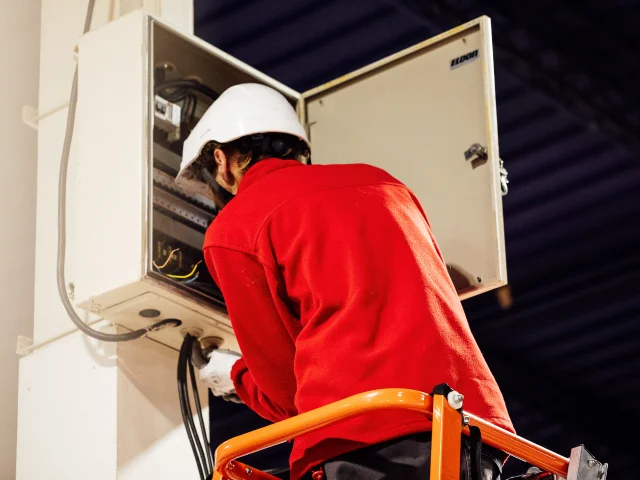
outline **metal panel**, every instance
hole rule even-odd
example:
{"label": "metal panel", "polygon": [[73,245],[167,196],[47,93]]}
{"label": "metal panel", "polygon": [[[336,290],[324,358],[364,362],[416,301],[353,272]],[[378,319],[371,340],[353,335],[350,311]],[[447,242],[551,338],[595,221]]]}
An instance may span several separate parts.
{"label": "metal panel", "polygon": [[84,35],[79,42],[78,77],[78,98],[71,166],[77,165],[76,181],[67,187],[73,191],[74,201],[70,206],[69,216],[75,217],[75,231],[70,231],[77,265],[71,278],[75,285],[75,302],[81,303],[112,289],[139,280],[143,274],[143,230],[146,192],[142,190],[145,174],[143,153],[146,135],[146,123],[143,85],[145,48],[145,24],[142,14],[134,13],[121,18],[102,28]]}
{"label": "metal panel", "polygon": [[[159,283],[147,282],[143,293],[134,296],[134,289],[130,291],[131,295],[123,302],[105,310],[104,314],[118,324],[132,330],[149,326],[149,320],[140,316],[138,312],[148,309],[155,309],[162,312],[162,318],[179,318],[182,322],[181,330],[202,331],[200,337],[217,337],[222,339],[224,348],[239,352],[239,348],[232,329],[223,313],[219,311],[208,311],[204,314],[190,302],[185,302],[183,295],[165,287],[165,285]],[[166,329],[152,333],[147,336],[178,351],[182,342],[182,336],[173,329]]]}
{"label": "metal panel", "polygon": [[175,238],[185,244],[197,249],[201,248],[204,242],[204,234],[201,233],[180,223],[157,211],[153,211],[153,216],[154,228],[166,235]]}
{"label": "metal panel", "polygon": [[[77,163],[77,177],[70,185],[76,201],[69,204],[77,227],[70,232],[78,265],[71,280],[75,283],[75,303],[84,310],[101,315],[124,326],[149,324],[149,320],[139,316],[137,308],[143,304],[148,308],[159,309],[163,318],[174,317],[182,319],[185,325],[198,325],[204,332],[216,330],[220,322],[229,323],[225,313],[215,299],[166,279],[158,279],[150,272],[147,245],[151,243],[151,214],[154,203],[160,203],[166,210],[183,215],[192,222],[199,224],[200,232],[192,232],[187,239],[192,245],[202,240],[196,236],[210,223],[212,215],[204,205],[189,202],[172,191],[153,186],[151,123],[148,116],[152,110],[150,89],[149,62],[152,47],[148,16],[135,12],[83,36],[79,43],[79,94],[72,167]],[[173,347],[182,340],[178,330],[168,330],[156,339]],[[185,238],[187,227],[175,223],[174,227]],[[158,171],[156,177],[167,183],[166,175]],[[105,132],[112,132],[109,141],[105,141]]]}
{"label": "metal panel", "polygon": [[[185,221],[204,230],[209,226],[213,219],[214,215],[179,197],[154,186],[153,193],[153,202],[154,206],[170,212]],[[195,248],[202,248],[202,243]]]}
{"label": "metal panel", "polygon": [[[367,163],[383,168],[408,185],[416,194],[426,211],[459,293],[463,299],[506,284],[506,266],[501,199],[498,168],[499,164],[490,23],[488,17],[483,17],[304,94],[301,107],[301,116],[307,123],[313,147],[313,163]],[[475,142],[487,148],[487,158],[465,159],[465,153]]]}
{"label": "metal panel", "polygon": [[[139,315],[140,310],[152,308],[160,312],[158,318],[179,318],[188,327],[198,327],[204,334],[224,337],[231,348],[238,349],[229,326],[221,334],[219,325],[228,325],[228,318],[218,296],[193,284],[180,283],[152,269],[154,231],[162,231],[199,252],[204,232],[216,214],[210,201],[186,194],[174,186],[172,174],[179,164],[179,157],[153,142],[153,71],[158,64],[169,64],[184,76],[195,76],[217,91],[222,91],[232,85],[245,82],[260,82],[278,89],[295,105],[300,94],[202,41],[179,34],[152,17],[135,12],[81,38],[79,46],[79,97],[74,154],[78,164],[74,208],[74,214],[77,226],[72,239],[79,263],[75,277],[75,303],[84,310],[104,317],[128,328],[149,324],[149,320]],[[178,346],[182,339],[177,329],[168,329],[153,338],[170,346]],[[104,132],[112,132],[110,141],[104,142]],[[162,169],[154,169],[154,159]]]}

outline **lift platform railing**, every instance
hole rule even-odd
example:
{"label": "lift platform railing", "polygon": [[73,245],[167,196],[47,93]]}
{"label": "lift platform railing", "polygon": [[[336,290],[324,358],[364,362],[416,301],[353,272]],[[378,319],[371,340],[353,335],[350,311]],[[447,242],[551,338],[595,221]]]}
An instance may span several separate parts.
{"label": "lift platform railing", "polygon": [[[235,460],[243,456],[293,439],[299,436],[368,412],[384,410],[407,410],[421,412],[432,421],[432,449],[430,479],[435,480],[460,480],[460,468],[461,434],[469,435],[469,425],[480,428],[483,443],[492,446],[543,470],[568,480],[605,480],[607,467],[596,461],[581,447],[575,448],[570,459],[555,453],[466,412],[455,408],[457,402],[461,403],[462,396],[455,391],[446,396],[438,394],[430,395],[418,391],[405,389],[385,389],[359,394],[234,438],[220,445],[215,454],[214,480],[278,480],[273,476]],[[580,473],[583,464],[587,468],[596,468],[589,477]]]}

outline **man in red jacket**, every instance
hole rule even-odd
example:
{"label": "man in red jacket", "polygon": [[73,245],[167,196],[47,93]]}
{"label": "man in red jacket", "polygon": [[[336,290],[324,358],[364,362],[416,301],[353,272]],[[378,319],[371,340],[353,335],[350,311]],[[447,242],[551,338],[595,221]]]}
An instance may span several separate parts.
{"label": "man in red jacket", "polygon": [[[312,149],[291,105],[277,92],[262,85],[248,84],[231,87],[208,110],[185,143],[178,185],[210,194],[223,208],[207,232],[203,248],[206,263],[222,292],[243,357],[215,351],[201,374],[216,396],[234,393],[247,405],[269,421],[279,421],[364,391],[385,388],[406,388],[430,392],[435,385],[445,382],[465,396],[465,409],[507,430],[513,430],[501,393],[472,336],[461,305],[424,212],[411,191],[386,172],[368,165],[304,165]],[[421,479],[428,478],[430,458],[430,423],[423,415],[405,410],[366,415],[296,438],[290,460],[292,478],[296,479],[322,468],[327,479]],[[499,478],[504,454],[484,447],[483,479]],[[463,478],[467,478],[469,449],[465,443],[462,460]],[[225,191],[235,196],[224,199]]]}

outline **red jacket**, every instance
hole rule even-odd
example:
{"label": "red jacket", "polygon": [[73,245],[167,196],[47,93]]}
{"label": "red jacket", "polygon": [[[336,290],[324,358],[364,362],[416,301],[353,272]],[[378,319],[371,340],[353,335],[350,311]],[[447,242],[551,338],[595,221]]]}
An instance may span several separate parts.
{"label": "red jacket", "polygon": [[[384,171],[367,165],[304,166],[296,161],[264,160],[250,168],[240,183],[238,194],[217,217],[206,234],[204,245],[205,260],[222,292],[243,356],[233,368],[232,375],[238,395],[252,409],[269,420],[278,421],[364,391],[383,388],[407,388],[430,392],[435,385],[445,382],[465,395],[465,409],[506,429],[513,430],[502,396],[470,331],[465,315],[425,216],[415,197],[405,186]],[[403,435],[430,430],[430,424],[421,414],[401,411],[369,414],[295,439],[291,460],[291,478],[296,479],[317,464],[348,451]]]}

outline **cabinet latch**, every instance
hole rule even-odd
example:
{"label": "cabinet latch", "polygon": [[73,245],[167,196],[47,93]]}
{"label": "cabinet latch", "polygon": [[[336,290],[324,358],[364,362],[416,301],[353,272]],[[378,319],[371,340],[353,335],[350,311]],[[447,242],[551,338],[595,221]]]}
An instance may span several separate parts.
{"label": "cabinet latch", "polygon": [[[465,160],[488,160],[488,152],[487,148],[483,146],[478,143],[475,143],[469,147],[469,149],[464,152]],[[504,196],[508,194],[508,173],[505,167],[502,159],[499,159],[499,169],[501,193]]]}
{"label": "cabinet latch", "polygon": [[467,151],[464,152],[465,159],[470,160],[475,157],[482,159],[488,159],[488,152],[487,148],[483,146],[478,143],[474,143]]}

